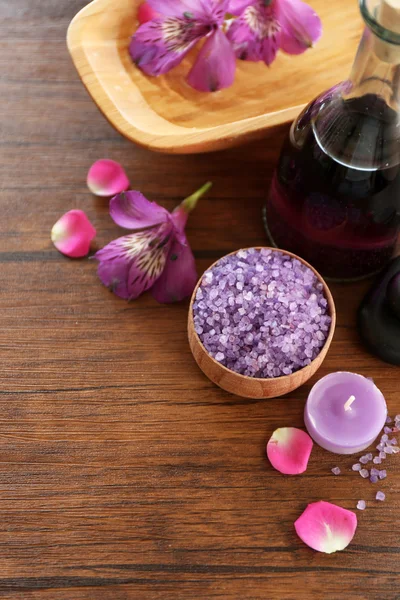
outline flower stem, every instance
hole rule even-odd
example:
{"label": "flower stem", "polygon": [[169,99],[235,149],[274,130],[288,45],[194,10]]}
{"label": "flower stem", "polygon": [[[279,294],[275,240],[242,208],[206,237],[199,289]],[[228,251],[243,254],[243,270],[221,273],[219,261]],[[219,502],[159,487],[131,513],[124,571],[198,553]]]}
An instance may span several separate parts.
{"label": "flower stem", "polygon": [[195,192],[184,200],[181,204],[181,208],[187,213],[191,212],[196,206],[199,199],[205,194],[209,191],[212,186],[212,182],[207,182],[200,188]]}

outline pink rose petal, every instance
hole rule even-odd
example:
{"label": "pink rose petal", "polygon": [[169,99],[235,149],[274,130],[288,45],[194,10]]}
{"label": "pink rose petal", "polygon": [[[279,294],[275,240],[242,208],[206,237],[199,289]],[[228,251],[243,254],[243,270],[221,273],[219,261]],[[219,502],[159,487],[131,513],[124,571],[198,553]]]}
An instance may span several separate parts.
{"label": "pink rose petal", "polygon": [[274,432],[267,445],[267,455],[273,467],[283,474],[294,475],[302,473],[307,469],[308,462],[311,452],[313,444],[312,440],[306,432],[296,428],[289,427],[287,428],[279,428]]}
{"label": "pink rose petal", "polygon": [[353,512],[342,508],[328,502],[321,501],[315,503],[309,504],[303,513],[295,523],[296,533],[304,543],[315,550],[329,554],[345,549],[349,544],[353,538],[357,527],[357,517]]}
{"label": "pink rose petal", "polygon": [[138,12],[138,16],[137,14],[139,24],[141,25],[158,17],[159,15],[147,2],[143,2],[139,7]]}
{"label": "pink rose petal", "polygon": [[89,170],[87,178],[87,184],[90,191],[97,196],[106,197],[110,197],[127,190],[130,185],[128,178],[122,166],[118,163],[112,160],[106,159],[101,159],[94,163]]}
{"label": "pink rose petal", "polygon": [[63,215],[54,225],[51,232],[51,239],[57,249],[64,255],[74,258],[78,258],[86,256],[89,251],[91,242],[96,235],[96,231],[83,211],[79,210],[71,210]]}

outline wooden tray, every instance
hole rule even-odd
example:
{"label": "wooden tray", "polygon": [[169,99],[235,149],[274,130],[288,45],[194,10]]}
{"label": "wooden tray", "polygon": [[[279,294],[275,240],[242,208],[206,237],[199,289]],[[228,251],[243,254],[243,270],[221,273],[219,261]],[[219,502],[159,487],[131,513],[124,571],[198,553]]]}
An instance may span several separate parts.
{"label": "wooden tray", "polygon": [[156,78],[147,77],[132,63],[128,53],[130,37],[135,29],[137,8],[142,0],[95,0],[79,13],[70,24],[67,40],[70,53],[81,78],[96,104],[115,128],[130,140],[153,150],[171,153],[194,153],[226,148],[248,140],[262,137],[268,128],[293,120],[305,104],[323,91],[347,77],[362,29],[362,20],[359,13],[357,0],[309,0],[322,18],[324,29],[323,37],[315,48],[298,57],[290,57],[281,53],[269,69],[264,64],[239,61],[235,83],[231,88],[212,94],[196,92],[187,85],[185,78],[196,51],[185,59],[182,64],[166,75]]}

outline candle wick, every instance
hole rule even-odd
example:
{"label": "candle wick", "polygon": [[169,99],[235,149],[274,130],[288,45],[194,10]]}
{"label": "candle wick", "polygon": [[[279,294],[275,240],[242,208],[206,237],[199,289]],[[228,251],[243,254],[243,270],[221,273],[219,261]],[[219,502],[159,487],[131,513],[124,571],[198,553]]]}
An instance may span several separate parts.
{"label": "candle wick", "polygon": [[356,399],[354,395],[351,395],[344,405],[345,412],[351,410],[351,407],[353,403]]}

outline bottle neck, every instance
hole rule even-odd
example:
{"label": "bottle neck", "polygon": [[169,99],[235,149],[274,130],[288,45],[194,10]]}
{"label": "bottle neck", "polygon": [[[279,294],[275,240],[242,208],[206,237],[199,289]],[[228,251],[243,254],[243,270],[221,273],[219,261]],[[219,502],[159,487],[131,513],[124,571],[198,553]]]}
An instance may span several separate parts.
{"label": "bottle neck", "polygon": [[344,101],[363,97],[367,95],[373,95],[384,100],[387,106],[397,113],[400,120],[400,48],[379,38],[367,27],[363,34],[349,80],[343,95]]}

